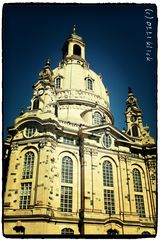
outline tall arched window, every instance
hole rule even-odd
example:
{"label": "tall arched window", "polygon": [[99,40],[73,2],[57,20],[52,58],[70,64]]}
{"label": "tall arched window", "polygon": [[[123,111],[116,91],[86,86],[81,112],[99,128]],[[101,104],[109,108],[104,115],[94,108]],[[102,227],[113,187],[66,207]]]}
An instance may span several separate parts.
{"label": "tall arched window", "polygon": [[[65,185],[61,186],[61,203],[60,201],[61,211],[64,212],[72,212],[72,201],[73,193],[72,195],[73,189],[72,190],[73,176],[73,163],[71,158],[67,156],[65,156],[64,158],[63,156],[62,162],[61,179],[62,183]],[[67,186],[66,184],[67,182]]]}
{"label": "tall arched window", "polygon": [[55,80],[55,87],[56,89],[60,89],[61,87],[61,78],[59,77],[58,76]]}
{"label": "tall arched window", "polygon": [[73,48],[73,54],[76,55],[81,56],[81,47],[79,45],[75,44]]}
{"label": "tall arched window", "polygon": [[134,137],[138,137],[139,133],[138,135],[138,128],[135,124],[133,127],[132,125],[132,134]]}
{"label": "tall arched window", "polygon": [[102,124],[102,115],[98,112],[96,111],[94,114],[94,124],[98,125]]}
{"label": "tall arched window", "polygon": [[24,157],[23,173],[22,178],[24,179],[28,179],[32,178],[33,174],[34,160],[34,153],[30,151],[26,153]]}
{"label": "tall arched window", "polygon": [[104,186],[109,186],[113,187],[113,176],[112,169],[112,165],[109,161],[105,160],[107,161],[104,161],[103,166],[103,182]]}
{"label": "tall arched window", "polygon": [[142,192],[142,188],[141,175],[139,170],[135,168],[134,168],[132,172],[133,177],[134,191],[137,192]]}
{"label": "tall arched window", "polygon": [[64,158],[63,156],[62,163],[62,168],[61,177],[61,181],[64,183],[72,183],[73,179],[73,166],[72,159],[70,157],[66,156]]}
{"label": "tall arched window", "polygon": [[93,90],[93,80],[92,79],[88,79],[87,84],[89,90]]}
{"label": "tall arched window", "polygon": [[62,228],[61,234],[64,235],[73,235],[74,234],[74,230],[70,228],[64,228],[63,230]]}
{"label": "tall arched window", "polygon": [[104,161],[103,166],[103,178],[104,194],[104,209],[105,209],[107,214],[115,214],[115,206],[114,193],[113,182],[113,178],[112,165],[109,161],[105,160],[107,161]]}
{"label": "tall arched window", "polygon": [[33,103],[33,109],[39,109],[39,99],[37,98],[36,97]]}
{"label": "tall arched window", "polygon": [[143,196],[143,191],[142,187],[141,176],[140,171],[136,168],[134,168],[132,172],[133,180],[134,189],[135,195],[135,202],[137,214],[141,217],[145,217],[145,208]]}

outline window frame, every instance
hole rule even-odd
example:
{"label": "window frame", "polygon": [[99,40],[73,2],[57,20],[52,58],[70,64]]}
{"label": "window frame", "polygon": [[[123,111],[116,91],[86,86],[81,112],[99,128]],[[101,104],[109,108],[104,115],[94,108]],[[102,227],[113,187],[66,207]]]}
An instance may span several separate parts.
{"label": "window frame", "polygon": [[106,213],[110,215],[115,214],[115,203],[114,190],[112,189],[104,189],[104,208],[106,212]]}
{"label": "window frame", "polygon": [[106,159],[103,163],[103,186],[108,187],[112,187],[114,186],[113,181],[113,170],[111,162],[107,160]]}
{"label": "window frame", "polygon": [[135,201],[136,207],[136,211],[139,216],[140,217],[145,218],[146,216],[145,211],[145,207],[143,195],[135,194]]}
{"label": "window frame", "polygon": [[61,235],[74,235],[74,230],[70,228],[63,228],[61,231]]}
{"label": "window frame", "polygon": [[111,134],[105,133],[103,136],[103,144],[105,148],[110,148],[112,144],[112,139],[110,135]]}
{"label": "window frame", "polygon": [[31,195],[32,187],[32,183],[30,182],[24,182],[26,183],[21,183],[21,187],[19,199],[19,208],[22,209],[29,209],[30,205]]}
{"label": "window frame", "polygon": [[73,196],[73,188],[70,186],[63,186],[65,185],[61,186],[61,193],[60,204],[60,208],[62,212],[72,212],[72,208]]}
{"label": "window frame", "polygon": [[[55,89],[61,89],[62,87],[62,77],[58,76],[55,78]],[[58,81],[58,82],[57,83],[57,81]]]}
{"label": "window frame", "polygon": [[141,175],[140,171],[136,168],[135,167],[132,171],[132,175],[134,190],[134,192],[141,192],[142,193],[143,192],[142,185]]}
{"label": "window frame", "polygon": [[62,158],[61,167],[61,182],[63,183],[67,183],[72,184],[73,182],[73,161],[69,156],[65,156]]}
{"label": "window frame", "polygon": [[33,176],[34,164],[35,156],[34,152],[30,151],[29,151],[25,153],[24,157],[23,168],[22,179],[31,179]]}
{"label": "window frame", "polygon": [[31,125],[33,124],[29,125],[26,127],[25,127],[24,131],[24,135],[26,138],[30,138],[34,136],[37,130],[38,129],[34,126],[36,125]]}
{"label": "window frame", "polygon": [[65,144],[74,145],[75,140],[73,139],[75,138],[69,137],[64,136],[63,139],[63,143]]}
{"label": "window frame", "polygon": [[103,116],[102,115],[99,111],[95,111],[93,115],[93,124],[96,125],[101,125],[103,120]]}
{"label": "window frame", "polygon": [[93,80],[90,78],[88,78],[87,81],[87,89],[93,91]]}

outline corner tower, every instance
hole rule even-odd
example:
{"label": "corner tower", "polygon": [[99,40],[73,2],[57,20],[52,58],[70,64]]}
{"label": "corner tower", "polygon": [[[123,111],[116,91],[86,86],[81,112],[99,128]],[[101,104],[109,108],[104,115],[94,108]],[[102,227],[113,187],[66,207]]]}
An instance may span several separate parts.
{"label": "corner tower", "polygon": [[126,110],[125,115],[126,119],[127,129],[126,133],[132,138],[137,141],[144,143],[154,144],[154,139],[150,137],[150,133],[149,128],[148,126],[144,127],[143,124],[142,120],[143,116],[142,117],[142,112],[138,104],[138,102],[133,93],[132,89],[129,86],[128,91],[128,96],[126,102]]}

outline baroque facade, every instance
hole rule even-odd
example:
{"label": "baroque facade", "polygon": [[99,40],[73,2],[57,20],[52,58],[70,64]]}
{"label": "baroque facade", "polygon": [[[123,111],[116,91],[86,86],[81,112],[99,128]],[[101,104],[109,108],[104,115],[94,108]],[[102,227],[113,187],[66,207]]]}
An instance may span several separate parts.
{"label": "baroque facade", "polygon": [[49,58],[39,76],[39,80],[33,87],[33,95],[30,108],[26,111],[21,113],[16,119],[13,127],[8,128],[8,137],[5,143],[4,166],[8,161],[8,170],[4,196],[3,225],[5,235],[40,235],[55,234],[70,235],[75,234],[79,235],[92,234],[119,235],[123,234],[150,235],[156,235],[156,145],[149,132],[149,127],[144,127],[142,121],[142,112],[131,89],[129,87],[125,114],[127,130],[120,131],[114,125],[114,119],[110,110],[109,94],[102,81],[102,77],[90,69],[85,57],[85,44],[82,38],[77,35],[74,27],[72,33],[62,47],[63,56],[59,66],[52,71]]}

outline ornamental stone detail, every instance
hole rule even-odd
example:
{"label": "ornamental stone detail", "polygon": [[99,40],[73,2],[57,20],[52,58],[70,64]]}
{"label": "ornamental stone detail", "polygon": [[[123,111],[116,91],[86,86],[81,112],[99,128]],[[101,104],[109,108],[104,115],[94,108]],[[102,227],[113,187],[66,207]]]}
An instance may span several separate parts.
{"label": "ornamental stone detail", "polygon": [[104,107],[108,107],[106,108],[109,109],[109,105],[104,99],[97,95],[93,93],[85,91],[79,90],[65,90],[63,91],[59,91],[57,94],[57,100],[74,99],[79,99],[84,101],[84,99],[101,105]]}
{"label": "ornamental stone detail", "polygon": [[97,149],[92,148],[88,147],[84,147],[83,150],[84,155],[85,154],[89,154],[93,156],[97,156],[98,154],[98,153]]}
{"label": "ornamental stone detail", "polygon": [[12,143],[11,148],[12,152],[13,151],[19,150],[18,149],[19,144],[17,142],[13,142],[15,143]]}

